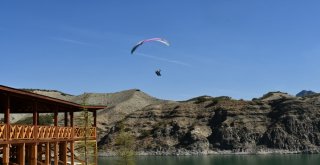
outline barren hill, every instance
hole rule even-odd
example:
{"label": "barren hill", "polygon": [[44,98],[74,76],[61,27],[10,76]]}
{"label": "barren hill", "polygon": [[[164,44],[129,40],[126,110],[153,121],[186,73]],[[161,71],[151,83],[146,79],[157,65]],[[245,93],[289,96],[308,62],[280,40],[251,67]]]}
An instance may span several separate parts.
{"label": "barren hill", "polygon": [[83,104],[85,99],[85,104],[90,105],[106,105],[108,108],[98,111],[97,126],[101,130],[97,133],[100,135],[102,134],[116,123],[124,119],[128,115],[149,105],[158,103],[173,102],[171,101],[161,100],[151,96],[137,89],[126,90],[118,92],[112,93],[86,93],[76,96],[64,93],[59,91],[53,90],[28,89],[28,91],[52,97],[69,101],[74,102],[79,104]]}

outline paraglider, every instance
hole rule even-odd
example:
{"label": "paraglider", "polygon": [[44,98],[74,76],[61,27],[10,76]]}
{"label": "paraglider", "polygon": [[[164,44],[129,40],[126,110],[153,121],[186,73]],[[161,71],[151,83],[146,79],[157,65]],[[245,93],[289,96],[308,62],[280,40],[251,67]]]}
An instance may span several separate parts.
{"label": "paraglider", "polygon": [[[138,42],[131,50],[131,54],[133,54],[136,50],[136,49],[142,45],[147,42],[155,41],[159,42],[168,46],[170,45],[168,41],[162,38],[149,38],[151,39],[146,39]],[[161,69],[159,69],[155,71],[155,73],[157,76],[161,76]]]}
{"label": "paraglider", "polygon": [[157,76],[161,76],[161,69],[156,70],[155,72]]}
{"label": "paraglider", "polygon": [[162,38],[149,38],[151,39],[146,39],[139,42],[131,49],[131,54],[133,54],[137,48],[141,46],[143,44],[147,42],[153,41],[157,41],[164,44],[168,46],[170,45],[168,41]]}

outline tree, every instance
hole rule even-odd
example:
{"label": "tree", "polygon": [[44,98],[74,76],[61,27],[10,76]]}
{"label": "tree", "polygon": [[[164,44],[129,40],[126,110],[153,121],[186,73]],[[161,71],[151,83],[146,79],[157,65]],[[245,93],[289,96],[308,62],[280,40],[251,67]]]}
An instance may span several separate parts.
{"label": "tree", "polygon": [[87,164],[91,161],[89,159],[91,154],[89,152],[91,148],[91,150],[95,149],[95,142],[93,143],[92,144],[89,140],[90,132],[91,134],[90,130],[92,126],[92,115],[90,115],[88,109],[84,107],[87,105],[87,100],[89,96],[89,94],[85,93],[83,94],[82,103],[83,109],[80,114],[76,117],[76,121],[78,126],[83,127],[84,135],[84,141],[78,143],[77,146],[77,150],[79,153],[83,153],[85,165],[89,165]]}
{"label": "tree", "polygon": [[134,149],[134,142],[135,140],[133,136],[129,133],[125,131],[124,126],[121,122],[120,124],[120,128],[118,136],[116,138],[115,142],[118,147],[116,153],[118,157],[119,155],[120,159],[118,162],[119,165],[134,165],[134,158],[135,154]]}

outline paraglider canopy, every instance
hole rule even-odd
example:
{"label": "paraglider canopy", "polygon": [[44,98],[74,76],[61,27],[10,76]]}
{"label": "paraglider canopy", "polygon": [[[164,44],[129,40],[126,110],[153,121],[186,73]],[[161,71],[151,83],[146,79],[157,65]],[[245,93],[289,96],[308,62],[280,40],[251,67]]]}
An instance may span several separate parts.
{"label": "paraglider canopy", "polygon": [[168,46],[170,45],[168,41],[162,38],[149,38],[151,39],[146,39],[138,42],[131,50],[131,54],[133,54],[138,47],[139,47],[143,44],[147,42],[156,41],[164,44]]}

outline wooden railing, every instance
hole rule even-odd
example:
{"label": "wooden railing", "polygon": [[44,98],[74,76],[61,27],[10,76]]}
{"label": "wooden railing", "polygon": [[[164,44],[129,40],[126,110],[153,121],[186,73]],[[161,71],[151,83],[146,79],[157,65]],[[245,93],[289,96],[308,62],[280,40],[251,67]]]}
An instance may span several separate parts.
{"label": "wooden railing", "polygon": [[9,138],[10,140],[13,139],[19,140],[24,139],[34,139],[34,126],[28,125],[9,125],[10,134]]}
{"label": "wooden railing", "polygon": [[86,129],[83,127],[74,127],[74,138],[77,139],[82,139],[86,137],[89,138],[95,138],[96,136],[96,127],[90,127]]}
{"label": "wooden railing", "polygon": [[[0,124],[0,141],[13,140],[61,140],[65,139],[76,140],[82,140],[86,138],[93,139],[97,138],[96,137],[96,128],[94,127],[90,127],[86,129],[82,127],[64,127],[48,126],[44,126],[22,125],[12,125]],[[7,130],[9,130],[9,135],[7,134]]]}
{"label": "wooden railing", "polygon": [[0,140],[5,140],[6,138],[6,125],[4,124],[0,124]]}

